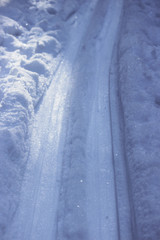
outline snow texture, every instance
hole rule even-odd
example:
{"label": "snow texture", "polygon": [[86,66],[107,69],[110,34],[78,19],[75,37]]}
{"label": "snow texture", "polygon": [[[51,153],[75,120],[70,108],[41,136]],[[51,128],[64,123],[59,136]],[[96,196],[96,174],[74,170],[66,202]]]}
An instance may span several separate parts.
{"label": "snow texture", "polygon": [[29,137],[31,133],[34,114],[41,99],[49,85],[55,70],[60,60],[60,54],[63,42],[59,40],[60,38],[60,26],[57,26],[57,21],[60,25],[60,17],[58,13],[59,10],[54,1],[0,1],[0,89],[0,200],[0,237],[4,234],[12,219],[17,207],[22,180],[26,165],[27,156],[29,151]]}
{"label": "snow texture", "polygon": [[126,153],[129,179],[130,199],[132,207],[133,239],[140,240],[158,240],[160,237],[160,164],[159,160],[160,158],[159,144],[160,137],[160,127],[159,123],[160,115],[160,70],[159,66],[160,62],[160,33],[159,29],[160,25],[160,17],[159,12],[160,6],[160,2],[155,0],[151,1],[147,0],[143,1],[125,1],[124,15],[118,54],[119,74],[119,84],[121,100],[124,114],[125,136],[125,149]]}
{"label": "snow texture", "polygon": [[95,0],[91,1],[75,0],[0,0],[0,240],[119,240],[160,240],[160,234],[160,136],[160,128],[159,124],[160,114],[160,12],[160,0]]}

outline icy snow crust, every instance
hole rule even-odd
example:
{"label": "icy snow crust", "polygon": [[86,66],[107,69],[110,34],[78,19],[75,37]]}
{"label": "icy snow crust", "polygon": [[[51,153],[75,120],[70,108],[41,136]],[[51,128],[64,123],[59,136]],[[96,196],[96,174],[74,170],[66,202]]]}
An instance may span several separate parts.
{"label": "icy snow crust", "polygon": [[147,0],[137,0],[135,1],[125,1],[124,16],[118,55],[119,75],[119,84],[121,100],[124,114],[125,134],[125,148],[127,160],[130,191],[130,198],[132,205],[133,239],[140,240],[156,240],[160,239],[160,157],[159,145],[160,127],[159,123],[160,115],[160,70],[159,66],[160,62],[160,16],[159,12],[160,6],[160,2],[155,0],[151,1]]}

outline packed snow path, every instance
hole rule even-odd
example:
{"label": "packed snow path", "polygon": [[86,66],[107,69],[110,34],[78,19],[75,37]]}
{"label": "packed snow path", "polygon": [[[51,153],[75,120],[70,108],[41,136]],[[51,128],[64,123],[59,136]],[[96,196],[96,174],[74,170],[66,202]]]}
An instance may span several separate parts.
{"label": "packed snow path", "polygon": [[[6,235],[5,240],[86,240],[116,240],[120,239],[127,240],[131,239],[127,224],[123,223],[123,227],[120,226],[119,219],[124,217],[119,215],[115,173],[113,158],[113,152],[111,126],[109,79],[112,56],[115,44],[120,20],[123,2],[122,0],[93,1],[90,5],[86,4],[81,10],[72,29],[70,36],[70,43],[58,68],[48,91],[37,111],[31,142],[31,148],[28,161],[28,165],[22,189],[21,200],[20,205],[12,225]],[[125,233],[123,236],[123,229]]]}

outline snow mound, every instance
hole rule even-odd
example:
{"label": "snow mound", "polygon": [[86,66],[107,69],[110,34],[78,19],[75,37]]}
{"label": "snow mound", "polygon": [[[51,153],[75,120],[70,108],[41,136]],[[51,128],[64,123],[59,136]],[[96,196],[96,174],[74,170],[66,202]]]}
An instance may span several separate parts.
{"label": "snow mound", "polygon": [[23,67],[27,70],[38,73],[38,74],[42,74],[45,75],[46,69],[46,67],[44,63],[40,60],[36,59],[34,59],[27,61],[23,61],[22,63],[22,67]]}
{"label": "snow mound", "polygon": [[55,57],[58,53],[59,53],[61,49],[61,45],[57,39],[51,36],[46,36],[48,35],[41,37],[41,39],[37,42],[36,51],[38,53],[44,52],[48,53],[53,52],[52,55],[53,53]]}
{"label": "snow mound", "polygon": [[[63,41],[61,31],[61,27],[59,15],[59,8],[51,1],[47,3],[44,1],[16,1],[1,1],[0,4],[0,113],[0,191],[0,238],[4,235],[15,213],[19,199],[21,184],[26,165],[27,158],[29,150],[29,140],[32,129],[32,123],[37,106],[51,82],[53,75],[56,70],[61,58],[61,51]],[[59,26],[56,25],[58,21]]]}
{"label": "snow mound", "polygon": [[0,24],[5,33],[11,34],[12,35],[17,36],[21,35],[21,34],[23,30],[22,26],[21,26],[15,21],[14,20],[4,16],[1,16],[0,19]]}

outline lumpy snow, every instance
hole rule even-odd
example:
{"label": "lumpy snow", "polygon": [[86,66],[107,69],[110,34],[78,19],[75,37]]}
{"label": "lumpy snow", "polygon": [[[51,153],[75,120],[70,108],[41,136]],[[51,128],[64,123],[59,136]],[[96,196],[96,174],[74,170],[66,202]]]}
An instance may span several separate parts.
{"label": "lumpy snow", "polygon": [[159,134],[160,130],[159,126],[160,108],[159,57],[160,53],[159,14],[160,4],[158,0],[103,0],[86,1],[82,0],[21,0],[0,0],[0,7],[0,239],[5,240],[138,240],[160,240],[160,208],[159,204],[160,194]]}

